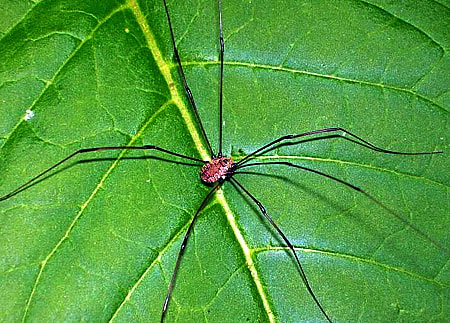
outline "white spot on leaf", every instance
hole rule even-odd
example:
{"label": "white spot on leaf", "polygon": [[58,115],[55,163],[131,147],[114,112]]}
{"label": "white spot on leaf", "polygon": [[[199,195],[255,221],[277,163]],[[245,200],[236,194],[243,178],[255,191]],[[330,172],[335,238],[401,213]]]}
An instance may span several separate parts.
{"label": "white spot on leaf", "polygon": [[35,115],[35,113],[31,110],[27,109],[26,112],[26,113],[23,119],[26,121],[27,121],[34,117]]}

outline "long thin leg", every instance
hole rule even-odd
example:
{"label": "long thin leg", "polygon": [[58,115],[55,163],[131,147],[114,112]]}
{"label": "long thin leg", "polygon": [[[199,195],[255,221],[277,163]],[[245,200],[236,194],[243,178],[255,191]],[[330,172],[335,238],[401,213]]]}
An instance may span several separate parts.
{"label": "long thin leg", "polygon": [[347,135],[351,137],[356,140],[356,142],[365,147],[371,149],[375,151],[392,154],[407,155],[419,155],[432,154],[443,153],[439,151],[435,152],[401,152],[389,150],[378,147],[362,138],[340,127],[332,127],[330,128],[325,128],[306,132],[298,134],[293,134],[285,135],[268,143],[264,145],[260,148],[254,151],[238,162],[237,165],[241,165],[247,161],[252,157],[272,146],[283,141],[318,134],[337,132],[342,132],[341,138]]}
{"label": "long thin leg", "polygon": [[222,1],[220,0],[218,1],[219,11],[219,25],[220,57],[220,76],[219,99],[219,146],[218,157],[222,157],[222,147],[223,135],[222,131],[223,123],[223,82],[224,60],[224,40],[223,36],[222,15]]}
{"label": "long thin leg", "polygon": [[206,196],[197,210],[187,230],[181,245],[180,250],[178,254],[176,262],[172,275],[168,289],[162,309],[161,319],[161,323],[163,323],[167,312],[168,306],[173,290],[175,282],[181,261],[185,251],[186,246],[194,225],[197,219],[200,212],[205,206],[210,198],[213,194],[219,187],[221,183],[217,183],[210,191]]}
{"label": "long thin leg", "polygon": [[200,126],[201,130],[211,156],[214,156],[214,153],[210,143],[198,111],[192,92],[188,85],[182,65],[176,44],[173,30],[167,5],[166,0],[163,0],[165,10],[167,18],[173,46],[175,59],[177,63],[184,88],[187,94],[192,107],[198,122]]}
{"label": "long thin leg", "polygon": [[302,280],[312,298],[323,314],[330,323],[332,322],[330,318],[317,298],[314,293],[308,281],[305,273],[301,264],[298,256],[292,244],[280,228],[274,221],[270,215],[269,216],[265,208],[260,201],[256,199],[256,197],[251,194],[246,188],[235,179],[232,176],[230,179],[232,183],[233,183],[240,187],[254,202],[259,208],[261,212],[264,216],[270,223],[275,229],[282,238],[289,248],[293,254],[295,258],[297,264],[300,271]]}
{"label": "long thin leg", "polygon": [[160,147],[152,145],[145,145],[143,146],[122,146],[100,147],[87,148],[78,150],[64,158],[52,166],[48,168],[31,179],[4,196],[0,197],[0,201],[5,200],[15,195],[30,186],[40,178],[51,171],[67,161],[78,155],[85,153],[102,151],[113,150],[156,150],[171,155],[176,156],[181,158],[195,161],[205,163],[203,160],[174,152],[170,151]]}
{"label": "long thin leg", "polygon": [[236,169],[242,169],[240,168],[262,165],[266,165],[270,164],[275,165],[283,165],[304,170],[310,172],[320,175],[340,183],[364,195],[376,204],[382,208],[390,214],[394,215],[398,219],[426,240],[450,256],[450,251],[444,246],[438,243],[425,234],[420,229],[413,225],[409,222],[402,216],[386,206],[371,195],[362,189],[356,186],[338,178],[333,176],[314,169],[312,169],[298,165],[288,162],[278,161],[280,162],[274,162],[254,163],[241,165]]}

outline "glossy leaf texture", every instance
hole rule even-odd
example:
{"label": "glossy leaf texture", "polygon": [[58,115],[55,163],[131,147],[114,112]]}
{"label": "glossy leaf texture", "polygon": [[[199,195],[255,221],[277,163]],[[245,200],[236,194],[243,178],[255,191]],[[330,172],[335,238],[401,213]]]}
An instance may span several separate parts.
{"label": "glossy leaf texture", "polygon": [[[444,151],[438,155],[407,156],[378,153],[339,137],[274,147],[257,161],[287,161],[322,171],[360,187],[393,211],[389,212],[358,192],[318,175],[282,166],[254,167],[234,176],[261,201],[295,247],[314,292],[334,322],[445,322],[450,315],[450,237],[449,168],[450,46],[448,1],[321,0],[260,1],[224,0],[225,67],[224,88],[224,153],[237,159],[279,136],[339,125],[386,149],[402,151]],[[77,322],[82,321],[159,322],[163,302],[183,235],[209,188],[199,181],[199,164],[156,152],[111,151],[86,154],[70,161],[24,191],[0,203],[0,284],[2,292],[0,315],[4,322]],[[7,193],[77,149],[90,147],[151,144],[198,158],[207,158],[207,149],[183,90],[173,56],[162,1],[47,0],[30,2],[2,1],[0,52],[0,196]],[[227,182],[200,214],[182,261],[166,322],[321,322],[326,321],[303,285],[292,255],[249,198]],[[171,0],[169,6],[181,58],[201,116],[215,150],[218,145],[218,9],[216,1]],[[394,216],[398,214],[427,236],[428,240]]]}

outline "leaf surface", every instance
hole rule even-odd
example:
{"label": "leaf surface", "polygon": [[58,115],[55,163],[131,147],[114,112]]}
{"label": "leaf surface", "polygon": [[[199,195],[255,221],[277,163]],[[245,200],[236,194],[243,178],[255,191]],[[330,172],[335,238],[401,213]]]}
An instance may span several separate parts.
{"label": "leaf surface", "polygon": [[[236,160],[278,137],[327,127],[341,126],[386,149],[402,151],[444,151],[438,155],[406,156],[377,153],[342,138],[311,140],[294,145],[276,146],[257,161],[287,161],[324,172],[363,189],[392,211],[387,211],[362,194],[324,177],[279,165],[249,168],[234,176],[263,204],[297,250],[313,291],[334,322],[444,322],[450,314],[449,230],[450,224],[449,109],[450,105],[449,4],[444,1],[340,1],[224,1],[225,66],[224,89],[224,153]],[[111,151],[86,154],[68,162],[21,193],[0,202],[0,284],[3,295],[0,310],[3,321],[75,321],[158,322],[180,244],[194,214],[209,190],[199,179],[200,164],[152,151]],[[193,157],[207,159],[209,153],[185,95],[172,54],[172,47],[162,1],[49,1],[22,3],[3,1],[0,47],[0,195],[6,194],[77,149],[90,147],[152,144]],[[227,182],[199,216],[182,262],[167,317],[167,322],[321,322],[326,320],[304,287],[293,258],[283,242],[249,198]],[[215,1],[172,1],[169,7],[181,59],[205,128],[214,150],[218,147],[218,9]],[[394,214],[399,215],[422,233],[400,221]]]}

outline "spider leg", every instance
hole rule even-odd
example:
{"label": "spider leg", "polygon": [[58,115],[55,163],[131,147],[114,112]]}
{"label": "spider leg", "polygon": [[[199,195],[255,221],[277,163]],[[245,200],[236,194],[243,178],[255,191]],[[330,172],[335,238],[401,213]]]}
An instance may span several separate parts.
{"label": "spider leg", "polygon": [[208,148],[210,155],[214,156],[214,152],[210,143],[201,119],[191,90],[188,85],[186,77],[182,66],[181,61],[178,50],[176,45],[175,38],[169,12],[167,5],[166,0],[163,0],[163,2],[168,22],[171,37],[174,53],[175,58],[179,71],[182,80],[183,86],[188,97],[190,103],[192,107],[197,120],[199,122],[200,128]]}
{"label": "spider leg", "polygon": [[292,244],[283,232],[280,227],[276,224],[272,218],[267,212],[265,208],[259,200],[253,195],[241,184],[235,179],[231,176],[230,181],[235,184],[252,199],[254,203],[258,206],[260,210],[263,215],[275,229],[281,237],[291,251],[294,256],[300,272],[302,280],[312,298],[323,314],[330,323],[332,322],[330,318],[317,298],[314,293],[308,281],[305,273],[301,264],[298,256]]}
{"label": "spider leg", "polygon": [[219,187],[222,184],[218,182],[209,192],[203,200],[201,204],[197,210],[191,221],[183,239],[177,258],[175,266],[173,271],[168,289],[162,309],[161,318],[161,323],[163,323],[167,312],[168,306],[173,290],[176,278],[182,258],[184,254],[187,243],[192,231],[194,225],[197,219],[200,212],[205,206],[210,198]]}
{"label": "spider leg", "polygon": [[223,36],[222,15],[222,4],[221,0],[218,1],[219,11],[219,31],[220,53],[220,74],[219,81],[220,79],[219,90],[219,144],[218,157],[222,157],[222,142],[223,134],[222,130],[223,124],[223,85],[224,63],[224,40]]}
{"label": "spider leg", "polygon": [[332,127],[330,128],[325,128],[306,132],[298,134],[293,134],[285,135],[266,144],[251,153],[238,162],[237,161],[237,166],[241,165],[256,155],[268,148],[273,146],[278,143],[288,140],[319,134],[330,133],[336,133],[340,132],[344,134],[338,134],[335,136],[344,137],[344,139],[346,135],[352,138],[352,141],[372,150],[380,152],[392,154],[407,155],[418,155],[433,154],[442,153],[441,151],[429,152],[402,152],[389,150],[378,147],[368,141],[357,135],[343,128],[339,127]]}
{"label": "spider leg", "polygon": [[341,179],[314,169],[309,168],[288,162],[278,161],[276,162],[266,162],[262,163],[260,162],[242,165],[241,165],[236,169],[253,166],[270,164],[275,165],[283,165],[304,170],[310,172],[320,175],[340,183],[364,195],[373,202],[379,206],[383,209],[388,213],[394,216],[426,240],[435,246],[440,249],[445,253],[450,256],[450,251],[446,247],[432,239],[419,229],[408,221],[402,216],[379,201],[374,197],[362,189]]}
{"label": "spider leg", "polygon": [[56,168],[67,161],[78,155],[86,153],[93,152],[112,150],[156,150],[171,155],[178,157],[195,161],[205,163],[203,160],[174,152],[165,149],[157,146],[151,145],[146,145],[142,146],[121,146],[99,147],[88,148],[80,149],[69,155],[58,162],[37,175],[25,183],[19,186],[15,189],[5,195],[0,197],[0,201],[6,200],[11,197],[28,188],[40,178]]}

